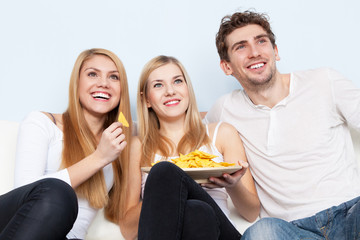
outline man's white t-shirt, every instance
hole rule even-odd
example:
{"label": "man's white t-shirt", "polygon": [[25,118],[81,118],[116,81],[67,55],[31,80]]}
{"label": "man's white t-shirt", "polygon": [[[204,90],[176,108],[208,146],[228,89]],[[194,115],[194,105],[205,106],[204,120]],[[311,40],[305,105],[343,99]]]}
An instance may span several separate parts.
{"label": "man's white t-shirt", "polygon": [[260,105],[254,105],[247,95],[243,90],[236,90],[220,98],[205,117],[205,123],[221,121],[230,123],[238,130],[243,142],[262,206],[259,217],[276,217],[289,221],[311,216],[320,211],[352,199],[360,195],[360,179],[359,170],[355,159],[353,146],[349,130],[349,125],[360,130],[360,90],[349,81],[333,69],[322,68],[320,69],[297,72],[291,74],[289,95],[272,108]]}

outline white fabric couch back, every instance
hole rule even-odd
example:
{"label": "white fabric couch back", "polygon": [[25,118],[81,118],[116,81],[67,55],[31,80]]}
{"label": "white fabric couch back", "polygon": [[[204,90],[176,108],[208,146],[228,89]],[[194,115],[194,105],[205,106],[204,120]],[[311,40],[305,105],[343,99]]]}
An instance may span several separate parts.
{"label": "white fabric couch back", "polygon": [[[17,135],[19,123],[15,122],[0,120],[0,195],[13,189],[14,179],[15,152],[16,148]],[[103,210],[101,210],[97,215],[90,227],[87,235],[86,240],[119,240],[124,239],[121,234],[118,226],[104,219]],[[242,233],[247,229],[251,224],[236,214],[231,200],[228,201],[231,214],[230,217],[237,229]],[[360,133],[353,131],[351,132],[353,140],[355,153],[357,157],[360,166]]]}

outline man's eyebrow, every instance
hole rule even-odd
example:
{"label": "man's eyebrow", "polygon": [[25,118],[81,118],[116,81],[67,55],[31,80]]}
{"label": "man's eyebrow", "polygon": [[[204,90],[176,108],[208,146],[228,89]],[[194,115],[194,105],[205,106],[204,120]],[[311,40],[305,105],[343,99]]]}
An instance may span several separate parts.
{"label": "man's eyebrow", "polygon": [[261,35],[256,35],[258,36],[254,37],[254,39],[258,39],[262,38],[266,37],[264,38],[269,38],[269,35],[267,34],[259,34]]}
{"label": "man's eyebrow", "polygon": [[[237,42],[232,45],[231,50],[233,50],[238,45],[244,44],[248,42],[247,40],[242,40],[238,42]],[[269,35],[267,34],[261,34],[254,37],[255,40],[262,38],[269,38]]]}

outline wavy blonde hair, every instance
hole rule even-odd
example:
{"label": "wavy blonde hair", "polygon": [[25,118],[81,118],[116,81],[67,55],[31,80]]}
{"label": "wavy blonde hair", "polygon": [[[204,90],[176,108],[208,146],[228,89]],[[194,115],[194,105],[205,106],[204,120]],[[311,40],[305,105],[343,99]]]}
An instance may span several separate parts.
{"label": "wavy blonde hair", "polygon": [[[152,160],[156,152],[160,150],[161,156],[168,157],[176,150],[177,155],[180,153],[185,154],[198,148],[203,145],[208,145],[210,141],[198,110],[194,91],[189,77],[183,65],[174,57],[160,55],[150,60],[143,68],[139,81],[137,95],[137,107],[138,129],[138,135],[142,142],[142,166],[150,166]],[[189,105],[186,111],[185,124],[186,127],[185,134],[180,141],[177,148],[172,141],[159,133],[160,125],[157,115],[152,108],[148,108],[146,102],[148,92],[147,91],[147,85],[149,76],[154,70],[168,64],[174,64],[179,67],[183,75],[188,88],[189,98]]]}
{"label": "wavy blonde hair", "polygon": [[128,164],[132,123],[127,77],[125,69],[121,61],[115,54],[108,50],[104,49],[94,48],[82,52],[78,57],[73,68],[70,80],[69,93],[69,102],[68,109],[63,113],[64,133],[64,145],[62,155],[62,167],[66,168],[78,162],[95,151],[98,143],[94,135],[90,129],[84,117],[83,110],[80,101],[78,89],[80,72],[84,63],[93,57],[99,55],[105,56],[111,59],[114,63],[119,73],[121,93],[119,105],[107,114],[107,117],[104,123],[103,129],[105,129],[112,123],[116,121],[119,113],[122,112],[128,121],[130,126],[123,129],[128,144],[122,152],[118,160],[115,160],[112,164],[114,176],[114,184],[108,195],[103,172],[99,171],[75,189],[78,195],[87,199],[92,207],[99,208],[105,207],[106,218],[116,223],[123,214],[124,205],[126,191],[125,184],[127,164]]}

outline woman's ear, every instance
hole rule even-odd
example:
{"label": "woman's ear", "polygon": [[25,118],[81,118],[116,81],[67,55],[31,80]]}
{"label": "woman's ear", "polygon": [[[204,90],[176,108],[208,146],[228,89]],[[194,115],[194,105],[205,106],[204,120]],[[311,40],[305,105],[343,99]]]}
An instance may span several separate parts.
{"label": "woman's ear", "polygon": [[140,92],[141,98],[143,98],[146,102],[147,108],[151,108],[151,105],[149,101],[148,100],[147,98],[146,100],[144,93],[142,92]]}

